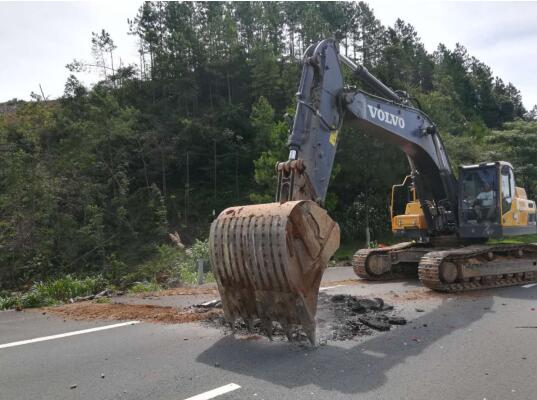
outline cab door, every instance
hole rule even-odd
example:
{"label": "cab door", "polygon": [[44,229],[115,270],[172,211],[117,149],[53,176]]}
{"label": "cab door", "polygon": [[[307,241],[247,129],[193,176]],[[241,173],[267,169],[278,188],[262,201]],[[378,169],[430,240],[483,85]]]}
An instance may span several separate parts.
{"label": "cab door", "polygon": [[461,166],[459,174],[459,236],[463,238],[475,238],[483,239],[502,236],[501,222],[500,187],[499,178],[499,168],[497,163],[485,163],[480,165],[470,166]]}
{"label": "cab door", "polygon": [[517,209],[516,205],[516,201],[514,201],[515,195],[515,188],[514,175],[511,167],[507,165],[502,165],[500,172],[500,187],[502,223],[502,226],[507,227],[520,225],[522,221],[521,222],[520,214]]}

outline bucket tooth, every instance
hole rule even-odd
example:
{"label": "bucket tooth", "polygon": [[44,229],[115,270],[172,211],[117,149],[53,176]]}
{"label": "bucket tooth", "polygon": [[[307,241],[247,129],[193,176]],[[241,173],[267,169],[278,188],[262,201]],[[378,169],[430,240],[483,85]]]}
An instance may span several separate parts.
{"label": "bucket tooth", "polygon": [[222,300],[225,318],[230,322],[241,317],[245,322],[261,318],[263,330],[267,326],[266,321],[270,322],[270,333],[272,333],[272,322],[277,322],[283,327],[302,326],[313,344],[315,337],[315,320],[318,292],[322,275],[330,258],[339,246],[339,227],[317,203],[303,200],[283,203],[273,203],[229,208],[223,211],[212,224],[209,238],[212,266]]}
{"label": "bucket tooth", "polygon": [[265,333],[267,337],[271,340],[272,340],[273,329],[273,325],[271,320],[269,319],[264,319],[262,323],[262,329]]}

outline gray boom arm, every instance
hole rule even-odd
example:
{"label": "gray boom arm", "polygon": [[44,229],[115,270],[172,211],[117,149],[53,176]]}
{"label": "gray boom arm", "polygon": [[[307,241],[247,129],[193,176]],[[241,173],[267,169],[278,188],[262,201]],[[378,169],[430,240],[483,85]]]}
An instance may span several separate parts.
{"label": "gray boom arm", "polygon": [[[338,54],[337,43],[329,38],[311,46],[305,52],[303,70],[297,97],[297,107],[293,126],[288,143],[290,151],[289,161],[278,164],[279,176],[277,198],[280,202],[301,199],[311,199],[322,205],[326,195],[335,155],[339,134],[344,118],[363,133],[395,145],[408,155],[413,179],[431,234],[451,233],[456,226],[457,186],[445,149],[434,124],[425,113],[406,104],[404,99],[368,72],[365,68]],[[345,88],[340,63],[346,64],[378,97],[361,90]]]}

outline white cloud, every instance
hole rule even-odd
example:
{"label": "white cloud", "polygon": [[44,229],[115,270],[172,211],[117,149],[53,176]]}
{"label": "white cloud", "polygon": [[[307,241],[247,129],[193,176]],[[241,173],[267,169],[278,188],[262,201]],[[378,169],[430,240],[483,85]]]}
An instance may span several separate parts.
{"label": "white cloud", "polygon": [[[96,2],[56,3],[50,2],[10,3],[0,2],[0,52],[1,56],[0,67],[0,102],[13,98],[29,99],[30,92],[39,92],[40,83],[46,94],[53,98],[62,95],[65,82],[69,74],[65,65],[75,59],[91,60],[91,32],[104,29],[108,31],[118,46],[117,55],[126,63],[137,61],[135,38],[127,34],[128,28],[127,19],[135,16],[141,2],[112,2],[104,3]],[[98,78],[97,74],[83,74],[85,83],[94,83]]]}

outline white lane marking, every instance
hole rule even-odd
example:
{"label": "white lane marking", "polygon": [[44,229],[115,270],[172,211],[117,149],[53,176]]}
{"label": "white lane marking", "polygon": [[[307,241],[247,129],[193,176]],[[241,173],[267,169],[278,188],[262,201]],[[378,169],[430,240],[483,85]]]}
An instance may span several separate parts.
{"label": "white lane marking", "polygon": [[110,325],[87,329],[59,334],[43,337],[20,341],[3,344],[0,344],[0,349],[19,346],[27,344],[57,339],[72,336],[105,330],[116,328],[124,326],[137,324],[141,321],[131,321],[127,322]]}
{"label": "white lane marking", "polygon": [[346,285],[336,285],[334,286],[324,287],[320,288],[320,292],[321,291],[327,290],[339,287],[342,287]]}
{"label": "white lane marking", "polygon": [[208,400],[221,395],[238,389],[242,387],[234,383],[230,383],[230,384],[222,386],[218,388],[190,397],[184,400]]}
{"label": "white lane marking", "polygon": [[522,287],[526,288],[530,288],[536,285],[537,285],[537,283],[533,283],[531,284],[523,285]]}

